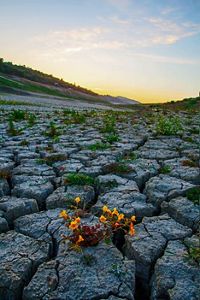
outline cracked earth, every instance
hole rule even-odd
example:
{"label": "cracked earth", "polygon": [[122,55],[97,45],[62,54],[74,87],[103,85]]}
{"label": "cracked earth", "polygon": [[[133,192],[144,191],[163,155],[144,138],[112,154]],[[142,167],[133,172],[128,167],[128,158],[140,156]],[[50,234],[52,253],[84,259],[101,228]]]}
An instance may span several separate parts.
{"label": "cracked earth", "polygon": [[[200,218],[198,201],[190,199],[188,192],[200,186],[199,151],[199,131],[200,116],[183,113],[179,113],[184,129],[181,135],[161,136],[155,134],[155,127],[150,116],[140,113],[109,112],[102,110],[82,110],[79,114],[84,114],[85,120],[80,122],[71,120],[71,114],[55,108],[5,106],[0,111],[0,300],[88,300],[147,299],[198,300],[200,293],[199,287],[200,275],[198,263],[191,256],[191,250],[199,245],[198,231]],[[122,238],[109,245],[102,243],[95,247],[84,248],[82,253],[70,251],[62,240],[62,234],[68,232],[59,214],[62,209],[69,208],[72,200],[79,195],[88,212],[83,221],[88,224],[96,223],[104,205],[112,209],[116,208],[127,216],[136,215],[135,235]],[[13,135],[8,132],[8,116],[16,109],[25,110],[37,116],[33,125],[28,124],[26,119],[14,123],[15,128],[19,130],[19,134]],[[69,184],[66,179],[68,175],[78,173],[90,176],[93,180],[91,184]],[[115,130],[118,137],[114,142],[108,139],[109,132],[105,130],[105,116],[114,115],[115,121]],[[57,133],[53,136],[48,135],[50,121],[56,126]],[[83,258],[90,257],[89,262]]]}

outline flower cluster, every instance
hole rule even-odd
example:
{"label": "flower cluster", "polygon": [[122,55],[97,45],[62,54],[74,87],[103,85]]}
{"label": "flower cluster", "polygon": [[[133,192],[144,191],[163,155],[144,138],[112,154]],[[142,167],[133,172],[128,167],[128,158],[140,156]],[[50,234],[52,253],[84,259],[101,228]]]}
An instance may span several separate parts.
{"label": "flower cluster", "polygon": [[117,212],[119,211],[115,208],[111,211],[106,205],[102,209],[102,214],[99,219],[99,222],[93,225],[87,225],[81,222],[81,218],[84,214],[83,210],[79,209],[79,204],[81,201],[80,197],[76,197],[74,200],[75,204],[73,207],[74,209],[73,213],[69,213],[65,210],[62,210],[59,215],[60,217],[64,219],[66,227],[71,230],[71,234],[67,235],[63,235],[63,238],[70,241],[72,249],[80,250],[81,247],[85,247],[97,245],[100,241],[104,240],[106,241],[111,240],[114,233],[121,229],[124,231],[124,234],[134,235],[135,231],[134,229],[135,215],[130,218],[125,218],[124,214]]}
{"label": "flower cluster", "polygon": [[133,216],[130,218],[125,218],[124,214],[123,213],[119,213],[117,209],[115,208],[112,210],[110,210],[107,206],[103,206],[102,210],[103,212],[103,213],[99,219],[101,223],[103,223],[107,226],[109,226],[112,230],[114,232],[120,229],[121,228],[124,232],[125,234],[129,234],[132,236],[135,234],[134,223],[136,220],[135,216]]}

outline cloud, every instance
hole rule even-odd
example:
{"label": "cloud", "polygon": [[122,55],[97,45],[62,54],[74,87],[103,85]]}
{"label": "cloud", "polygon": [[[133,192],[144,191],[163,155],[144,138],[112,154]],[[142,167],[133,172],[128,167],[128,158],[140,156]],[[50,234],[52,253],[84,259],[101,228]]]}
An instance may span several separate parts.
{"label": "cloud", "polygon": [[133,0],[132,1],[130,0],[106,0],[106,2],[107,2],[116,8],[120,10],[124,10],[128,8],[133,2]]}
{"label": "cloud", "polygon": [[168,15],[178,10],[178,7],[165,7],[165,8],[161,10],[161,14],[164,15]]}
{"label": "cloud", "polygon": [[179,24],[171,20],[167,20],[162,18],[151,18],[147,20],[153,27],[152,30],[152,40],[153,44],[169,44],[167,45],[173,44],[182,39],[199,34],[200,32],[200,23],[193,23],[189,22],[189,23],[185,22],[179,23]]}
{"label": "cloud", "polygon": [[91,51],[91,53],[98,49],[107,51],[112,50],[127,50],[140,49],[141,52],[143,48],[145,48],[162,45],[172,45],[183,39],[196,35],[200,33],[200,23],[195,23],[186,21],[182,22],[177,22],[168,18],[160,17],[155,17],[135,19],[130,17],[126,19],[117,14],[99,19],[101,25],[97,26],[74,28],[67,28],[64,30],[59,30],[51,31],[45,34],[36,36],[32,39],[32,43],[36,43],[40,51],[45,56],[56,56],[60,55],[62,57],[70,56]]}
{"label": "cloud", "polygon": [[144,59],[150,61],[161,63],[167,63],[185,65],[195,65],[200,64],[200,60],[187,59],[178,57],[174,57],[158,55],[142,53],[133,53],[132,56],[135,57]]}

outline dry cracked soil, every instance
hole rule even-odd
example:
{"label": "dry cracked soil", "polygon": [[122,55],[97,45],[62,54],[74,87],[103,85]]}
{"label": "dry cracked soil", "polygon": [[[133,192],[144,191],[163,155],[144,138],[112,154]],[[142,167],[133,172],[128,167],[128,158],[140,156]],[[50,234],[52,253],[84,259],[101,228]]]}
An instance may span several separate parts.
{"label": "dry cracked soil", "polygon": [[[134,299],[169,300],[198,300],[200,293],[199,285],[200,275],[198,262],[199,240],[198,229],[200,217],[199,210],[199,186],[200,182],[199,159],[199,114],[178,112],[183,128],[172,134],[158,134],[156,127],[156,119],[161,113],[168,119],[174,112],[151,111],[131,112],[83,109],[77,112],[73,110],[50,107],[17,106],[6,105],[0,107],[0,300],[106,300]],[[102,206],[106,205],[110,208],[116,208],[127,216],[136,215],[135,235],[117,238],[112,244],[101,243],[94,247],[84,248],[82,253],[69,250],[62,239],[62,234],[66,232],[66,228],[58,213],[63,209],[69,208],[72,200],[78,195],[84,203],[88,212],[85,222],[89,224],[96,221],[101,213]],[[81,182],[76,180],[77,173],[89,177]],[[66,180],[70,174],[74,176],[72,181]]]}

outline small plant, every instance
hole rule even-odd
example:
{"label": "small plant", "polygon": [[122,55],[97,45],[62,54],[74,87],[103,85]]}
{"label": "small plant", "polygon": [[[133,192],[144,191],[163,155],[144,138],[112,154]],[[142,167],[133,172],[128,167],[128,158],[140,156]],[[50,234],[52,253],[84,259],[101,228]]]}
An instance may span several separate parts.
{"label": "small plant", "polygon": [[115,142],[118,142],[119,140],[119,136],[116,134],[110,134],[106,136],[105,137],[106,142],[110,143],[111,144]]}
{"label": "small plant", "polygon": [[0,173],[0,179],[10,179],[11,177],[11,172],[7,170],[1,170]]}
{"label": "small plant", "polygon": [[81,260],[83,263],[84,264],[88,266],[92,266],[95,262],[96,260],[95,256],[94,256],[91,254],[83,254],[83,257],[82,255]]}
{"label": "small plant", "polygon": [[44,134],[49,137],[54,138],[58,137],[59,134],[60,136],[60,132],[59,132],[57,127],[56,126],[54,122],[50,122],[50,123],[47,130]]}
{"label": "small plant", "polygon": [[82,124],[86,122],[86,117],[84,113],[83,112],[79,112],[72,110],[64,110],[63,114],[65,118],[66,117],[68,118],[63,120],[65,121],[63,121],[63,122],[68,125],[71,124]]}
{"label": "small plant", "polygon": [[30,142],[26,140],[22,140],[20,143],[21,146],[27,146],[31,143]]}
{"label": "small plant", "polygon": [[[130,234],[131,236],[135,234],[134,225],[135,219],[135,215],[130,218],[125,218],[124,214],[120,214],[116,208],[110,210],[106,205],[102,209],[102,214],[96,224],[87,225],[82,222],[81,217],[83,214],[79,208],[79,205],[81,201],[80,197],[76,197],[74,201],[75,202],[74,211],[72,214],[63,209],[60,213],[59,216],[64,219],[66,227],[71,230],[71,234],[66,235],[62,235],[63,239],[70,241],[70,249],[74,250],[81,251],[81,247],[96,246],[99,242],[111,240],[114,233],[115,233],[119,230],[123,230],[124,234]],[[91,264],[91,259],[87,257],[85,262]]]}
{"label": "small plant", "polygon": [[188,159],[181,161],[181,164],[184,166],[192,167],[197,168],[198,166],[198,162],[197,161],[193,161]]}
{"label": "small plant", "polygon": [[96,151],[100,150],[101,151],[105,150],[109,148],[109,145],[106,143],[98,142],[94,144],[88,146],[88,149],[92,151]]}
{"label": "small plant", "polygon": [[26,112],[21,110],[13,110],[11,114],[10,115],[10,119],[12,119],[12,121],[17,121],[15,122],[25,120],[26,116]]}
{"label": "small plant", "polygon": [[27,117],[28,125],[30,127],[34,126],[36,122],[36,116],[34,114],[30,113],[29,113]]}
{"label": "small plant", "polygon": [[67,159],[67,155],[65,154],[56,154],[54,155],[45,157],[44,160],[48,165],[51,165],[56,162],[61,161],[65,161]]}
{"label": "small plant", "polygon": [[200,264],[200,247],[190,246],[188,249],[188,258],[193,261],[198,262],[196,263]]}
{"label": "small plant", "polygon": [[116,120],[114,116],[112,115],[106,116],[108,115],[106,115],[103,120],[103,126],[100,130],[101,133],[113,133],[113,135],[116,131]]}
{"label": "small plant", "polygon": [[127,161],[125,162],[131,162],[137,159],[137,154],[134,152],[129,152],[131,153],[125,153],[122,157],[121,155],[118,159],[119,162]]}
{"label": "small plant", "polygon": [[70,185],[80,185],[80,186],[84,185],[88,185],[93,186],[95,182],[94,178],[85,174],[81,173],[71,173],[65,177],[64,182],[65,184]]}
{"label": "small plant", "polygon": [[14,136],[20,135],[22,133],[22,129],[16,129],[14,124],[12,120],[13,119],[9,119],[8,124],[8,129],[7,131],[9,135]]}
{"label": "small plant", "polygon": [[194,139],[191,137],[186,137],[182,139],[185,141],[191,143],[195,143]]}
{"label": "small plant", "polygon": [[200,203],[200,187],[194,187],[192,188],[186,192],[186,194],[187,198],[191,201],[196,205],[199,205]]}
{"label": "small plant", "polygon": [[195,127],[192,128],[188,131],[192,134],[200,134],[200,129]]}
{"label": "small plant", "polygon": [[171,167],[169,165],[165,165],[161,167],[160,170],[160,174],[167,174],[171,172]]}
{"label": "small plant", "polygon": [[122,270],[120,265],[114,264],[112,264],[110,272],[117,276],[118,277],[122,276],[120,275],[125,275],[125,274]]}
{"label": "small plant", "polygon": [[132,172],[133,170],[130,166],[121,162],[115,162],[105,166],[104,169],[105,172],[108,173],[124,174]]}
{"label": "small plant", "polygon": [[166,117],[161,115],[158,120],[156,124],[156,134],[159,135],[176,135],[182,130],[182,126],[179,118],[177,117],[169,116],[171,117]]}

